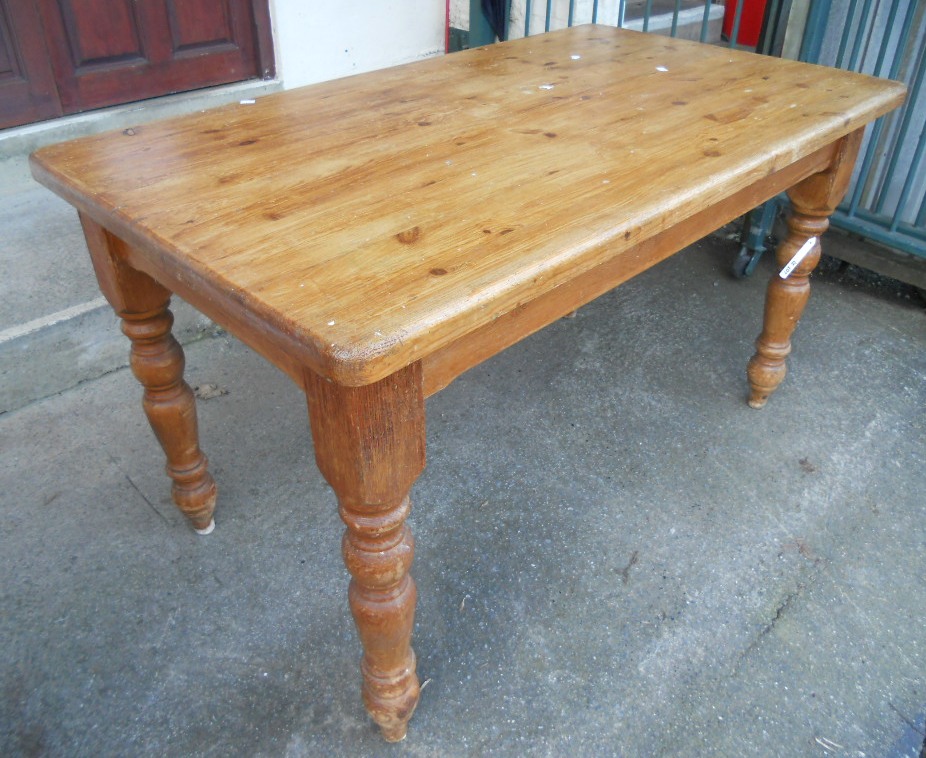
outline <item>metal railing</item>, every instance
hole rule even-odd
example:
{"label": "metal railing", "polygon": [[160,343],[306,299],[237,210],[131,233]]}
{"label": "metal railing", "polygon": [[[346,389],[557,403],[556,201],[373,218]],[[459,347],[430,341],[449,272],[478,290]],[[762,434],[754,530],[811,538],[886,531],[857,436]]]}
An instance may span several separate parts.
{"label": "metal railing", "polygon": [[680,30],[687,30],[686,36],[708,42],[712,22],[723,15],[722,5],[714,5],[708,0],[696,3],[673,0],[669,2],[614,0],[511,0],[509,36],[529,36],[533,33],[586,23],[599,23],[648,32],[662,32],[674,37],[679,35]]}
{"label": "metal railing", "polygon": [[[503,28],[493,27],[482,12],[481,0],[470,0],[470,46],[488,44],[498,39],[513,39],[586,23],[596,23],[714,43],[720,43],[724,5],[710,0],[494,0],[505,6],[501,16],[505,19]],[[733,21],[733,33],[728,44],[733,46],[739,32],[745,0],[729,0],[736,3]]]}
{"label": "metal railing", "polygon": [[902,108],[877,121],[866,136],[846,198],[833,217],[833,224],[905,252],[926,257],[926,91],[923,86],[926,75],[926,4],[913,0],[815,0],[810,10],[800,52],[802,60],[904,81],[909,89],[907,101]]}

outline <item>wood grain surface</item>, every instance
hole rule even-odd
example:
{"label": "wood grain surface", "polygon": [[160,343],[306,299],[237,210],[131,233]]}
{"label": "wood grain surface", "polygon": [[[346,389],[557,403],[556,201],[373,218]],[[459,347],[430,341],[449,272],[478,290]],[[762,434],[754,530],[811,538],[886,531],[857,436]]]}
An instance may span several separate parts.
{"label": "wood grain surface", "polygon": [[251,342],[298,380],[300,365],[344,385],[370,384],[436,352],[619,256],[846,135],[902,102],[904,85],[850,73],[609,27],[584,26],[268,96],[248,103],[45,148],[32,157],[35,176],[128,244],[127,260],[222,323],[261,333]]}

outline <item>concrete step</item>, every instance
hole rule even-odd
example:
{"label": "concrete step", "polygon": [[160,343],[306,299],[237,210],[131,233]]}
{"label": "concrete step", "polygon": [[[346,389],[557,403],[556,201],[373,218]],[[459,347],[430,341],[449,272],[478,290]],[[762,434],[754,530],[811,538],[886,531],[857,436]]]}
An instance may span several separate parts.
{"label": "concrete step", "polygon": [[[128,365],[129,343],[120,330],[118,319],[104,298],[98,297],[89,301],[0,332],[0,414],[20,408],[32,402],[69,389],[84,381],[96,378]],[[178,298],[173,298],[171,309],[175,315],[174,334],[183,345],[220,331],[207,318]]]}
{"label": "concrete step", "polygon": [[119,128],[123,128],[222,105],[244,98],[253,98],[282,89],[282,82],[278,80],[250,80],[111,107],[23,126],[0,130],[0,160],[25,156],[44,145]]}
{"label": "concrete step", "polygon": [[[252,99],[282,88],[279,81],[251,81],[156,99],[0,131],[0,277],[0,415],[128,364],[128,346],[114,315],[99,293],[75,209],[33,180],[28,167],[28,154],[43,145],[214,107],[240,99]],[[212,323],[175,298],[176,334],[183,343],[213,333]]]}

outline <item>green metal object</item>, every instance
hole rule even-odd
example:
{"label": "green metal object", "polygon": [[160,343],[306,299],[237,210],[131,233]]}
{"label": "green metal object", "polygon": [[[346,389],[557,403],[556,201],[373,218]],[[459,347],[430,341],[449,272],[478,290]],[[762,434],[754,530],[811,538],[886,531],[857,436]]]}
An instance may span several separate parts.
{"label": "green metal object", "polygon": [[816,0],[811,3],[806,23],[800,51],[800,60],[807,62],[815,62],[819,60],[823,42],[823,38],[831,8],[832,0]]}
{"label": "green metal object", "polygon": [[478,47],[496,42],[496,36],[491,26],[482,9],[480,0],[470,0],[470,16],[469,47]]}
{"label": "green metal object", "polygon": [[775,219],[782,206],[786,202],[786,198],[782,196],[771,199],[750,211],[746,216],[742,233],[740,250],[734,262],[732,271],[735,278],[743,278],[752,274],[762,256],[767,249],[766,242]]}
{"label": "green metal object", "polygon": [[458,52],[469,48],[470,46],[469,42],[470,36],[470,31],[452,27],[450,29],[449,47],[448,52]]}
{"label": "green metal object", "polygon": [[792,0],[767,0],[764,17],[756,52],[770,56],[781,57],[787,29],[787,25],[791,10]]}

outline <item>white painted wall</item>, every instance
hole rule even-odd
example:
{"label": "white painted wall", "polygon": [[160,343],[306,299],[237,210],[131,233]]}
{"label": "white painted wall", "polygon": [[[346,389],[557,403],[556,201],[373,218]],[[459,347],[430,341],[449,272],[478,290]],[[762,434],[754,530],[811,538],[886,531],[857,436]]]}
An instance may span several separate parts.
{"label": "white painted wall", "polygon": [[470,0],[451,0],[450,5],[450,26],[458,29],[469,30],[470,26],[469,18],[470,16]]}
{"label": "white painted wall", "polygon": [[278,76],[286,89],[399,64],[444,53],[445,0],[338,0],[332,3],[321,0],[271,0],[271,14]]}

